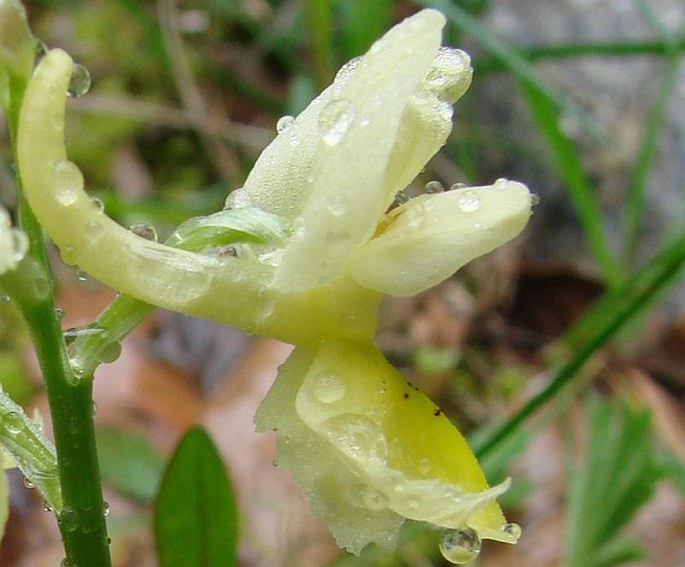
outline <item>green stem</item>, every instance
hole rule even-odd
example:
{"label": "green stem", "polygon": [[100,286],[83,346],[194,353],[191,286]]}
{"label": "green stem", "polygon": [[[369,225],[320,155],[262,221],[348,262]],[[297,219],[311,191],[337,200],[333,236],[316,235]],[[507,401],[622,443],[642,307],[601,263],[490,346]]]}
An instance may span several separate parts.
{"label": "green stem", "polygon": [[[26,320],[46,386],[57,456],[63,508],[55,510],[69,566],[109,567],[111,563],[95,438],[93,415],[92,381],[75,375],[69,361],[60,323],[55,311],[55,301],[51,278],[47,263],[43,232],[25,200],[21,185],[21,178],[17,178],[20,227],[27,234],[30,244],[29,252],[21,264],[29,269],[17,268],[16,277],[3,277],[3,285],[16,302]],[[9,120],[11,133],[16,134],[16,115]],[[12,136],[13,146],[16,155],[16,136]]]}
{"label": "green stem", "polygon": [[[667,260],[659,271],[646,281],[638,275],[621,290],[625,293],[623,303],[617,306],[614,315],[598,322],[596,329],[579,349],[574,357],[558,371],[552,381],[539,393],[525,404],[518,412],[499,427],[487,438],[473,449],[478,459],[483,458],[521,426],[526,419],[547,401],[557,394],[569,382],[596,351],[612,337],[629,321],[652,301],[679,273],[685,263],[685,235],[674,242],[665,253],[657,256],[654,261],[660,262],[665,256]],[[651,275],[653,266],[645,266],[642,271]]]}

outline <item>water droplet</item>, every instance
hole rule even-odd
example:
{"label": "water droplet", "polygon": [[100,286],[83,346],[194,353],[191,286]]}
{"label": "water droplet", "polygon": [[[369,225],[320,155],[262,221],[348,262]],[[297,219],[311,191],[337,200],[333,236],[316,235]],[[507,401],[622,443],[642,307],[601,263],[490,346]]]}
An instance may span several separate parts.
{"label": "water droplet", "polygon": [[481,204],[480,198],[476,192],[468,190],[462,192],[458,199],[458,205],[460,209],[464,212],[475,212],[480,208]]}
{"label": "water droplet", "polygon": [[409,201],[409,197],[406,192],[402,190],[403,191],[398,191],[395,195],[393,205],[398,206],[403,205]]}
{"label": "water droplet", "polygon": [[35,486],[28,478],[24,477],[23,479],[23,483],[26,489],[34,489],[35,487]]}
{"label": "water droplet", "polygon": [[349,78],[351,74],[359,65],[362,61],[362,56],[358,56],[351,59],[342,66],[336,74],[335,77],[334,82],[342,86]]}
{"label": "water droplet", "polygon": [[226,209],[238,209],[247,207],[251,205],[251,200],[247,191],[242,188],[237,188],[229,193],[226,199],[224,207]]}
{"label": "water droplet", "polygon": [[505,178],[498,178],[495,182],[493,186],[494,190],[502,191],[506,188],[509,183],[509,179]]}
{"label": "water droplet", "polygon": [[21,261],[29,250],[29,240],[27,235],[19,229],[13,228],[10,232],[11,241],[12,257],[13,262],[17,262]]}
{"label": "water droplet", "polygon": [[49,49],[45,43],[39,39],[34,36],[35,46],[35,58],[36,58],[35,62],[36,64],[48,53]]}
{"label": "water droplet", "polygon": [[81,515],[81,519],[80,523],[81,529],[83,533],[91,533],[97,530],[99,526],[101,521],[97,512],[94,507],[87,507],[82,510]]}
{"label": "water droplet", "polygon": [[388,503],[388,499],[384,494],[372,487],[367,487],[363,493],[363,500],[364,504],[369,510],[374,511],[380,511],[386,508]]}
{"label": "water droplet", "polygon": [[464,528],[455,530],[449,529],[444,532],[440,544],[440,550],[444,558],[448,561],[455,564],[463,564],[474,560],[479,554],[481,547],[481,542],[477,533],[472,528]]}
{"label": "water droplet", "polygon": [[44,512],[52,512],[53,510],[52,506],[46,501],[44,501],[43,504],[43,508]]}
{"label": "water droplet", "polygon": [[11,301],[11,297],[9,295],[5,294],[0,294],[0,303],[8,303]]}
{"label": "water droplet", "polygon": [[65,245],[60,251],[60,255],[63,262],[67,265],[72,266],[76,264],[76,247],[72,245]]}
{"label": "water droplet", "polygon": [[535,193],[531,193],[530,196],[531,202],[531,206],[534,207],[540,204],[540,199],[539,195]]}
{"label": "water droplet", "polygon": [[427,182],[424,188],[425,193],[432,194],[440,193],[444,192],[445,188],[439,181],[435,180]]}
{"label": "water droplet", "polygon": [[89,72],[85,67],[77,63],[75,63],[72,68],[72,73],[67,92],[70,97],[77,97],[85,95],[90,89],[92,80]]}
{"label": "water droplet", "polygon": [[503,531],[507,533],[513,537],[517,542],[520,537],[522,532],[521,528],[518,524],[514,523],[508,523],[503,526]]}
{"label": "water droplet", "polygon": [[58,521],[63,528],[68,532],[74,532],[78,527],[78,513],[74,509],[69,506],[65,506],[59,515]]}
{"label": "water droplet", "polygon": [[467,184],[462,182],[458,182],[451,185],[449,190],[452,191],[453,191],[466,188],[467,186]]}
{"label": "water droplet", "polygon": [[54,164],[53,168],[55,180],[55,197],[60,205],[67,207],[75,203],[79,197],[80,191],[83,186],[83,177],[79,168],[72,162],[68,160],[61,160]]}
{"label": "water droplet", "polygon": [[98,361],[104,364],[113,362],[119,358],[122,349],[120,341],[110,341],[103,345],[98,352],[97,355]]}
{"label": "water droplet", "polygon": [[104,208],[105,208],[104,204],[102,200],[96,197],[92,197],[94,198],[91,198],[91,203],[98,213],[100,213],[104,212]]}
{"label": "water droplet", "polygon": [[105,501],[104,503],[103,501],[103,515],[106,517],[108,517],[110,513],[110,507],[109,503]]}
{"label": "water droplet", "polygon": [[2,420],[1,422],[4,429],[11,435],[16,435],[20,433],[24,429],[25,425],[24,421],[19,413],[15,412],[8,412],[2,416]]}
{"label": "water droplet", "polygon": [[63,309],[58,307],[57,306],[54,310],[55,316],[57,320],[61,321],[64,317],[65,313]]}
{"label": "water droplet", "polygon": [[418,465],[418,470],[420,474],[427,474],[432,468],[432,462],[430,458],[429,457],[425,457],[420,460],[420,461]]}
{"label": "water droplet", "polygon": [[77,269],[76,273],[76,277],[79,282],[85,282],[88,280],[88,276],[86,272],[82,271],[81,269]]}
{"label": "water droplet", "polygon": [[91,415],[94,417],[97,413],[97,405],[95,401],[93,401],[92,404],[91,411]]}
{"label": "water droplet", "polygon": [[332,373],[324,374],[318,377],[314,385],[314,395],[318,401],[328,404],[336,402],[344,397],[346,390],[346,386],[340,377]]}
{"label": "water droplet", "polygon": [[449,47],[441,47],[433,62],[431,70],[424,80],[422,86],[425,91],[448,102],[454,102],[464,93],[470,84],[472,75],[471,62],[470,57],[464,51]]}
{"label": "water droplet", "polygon": [[349,457],[377,464],[384,464],[387,458],[387,443],[380,425],[366,416],[350,413],[336,415],[324,422],[324,431],[334,444]]}
{"label": "water droplet", "polygon": [[339,144],[348,132],[354,121],[356,114],[355,108],[351,101],[344,99],[338,99],[332,101],[322,109],[318,120],[321,138],[327,145],[332,146]]}
{"label": "water droplet", "polygon": [[287,131],[292,127],[295,120],[294,116],[288,115],[284,115],[279,118],[276,123],[276,130],[279,135]]}
{"label": "water droplet", "polygon": [[156,231],[154,227],[148,224],[143,223],[130,226],[130,231],[134,234],[140,237],[150,241],[157,242],[158,238]]}

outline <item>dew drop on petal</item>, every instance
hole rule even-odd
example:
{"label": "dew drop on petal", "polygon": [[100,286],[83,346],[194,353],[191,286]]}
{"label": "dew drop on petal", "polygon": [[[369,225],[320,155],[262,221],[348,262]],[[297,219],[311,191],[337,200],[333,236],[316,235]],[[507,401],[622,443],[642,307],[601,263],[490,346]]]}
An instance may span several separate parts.
{"label": "dew drop on petal", "polygon": [[157,242],[158,238],[156,231],[154,227],[148,224],[138,224],[130,226],[130,229],[132,233],[140,237],[150,241]]}
{"label": "dew drop on petal", "polygon": [[539,195],[535,193],[531,193],[530,197],[531,201],[531,206],[534,207],[540,204],[540,199]]}
{"label": "dew drop on petal", "polygon": [[388,503],[388,499],[384,494],[372,487],[367,487],[363,492],[362,498],[365,506],[372,511],[380,511],[386,508]]}
{"label": "dew drop on petal", "polygon": [[352,72],[358,67],[362,60],[362,56],[358,56],[351,59],[341,67],[335,76],[335,83],[342,83],[346,82],[349,78]]}
{"label": "dew drop on petal", "polygon": [[72,162],[68,160],[61,160],[54,164],[53,170],[55,178],[55,196],[60,205],[65,206],[69,206],[75,203],[78,198],[80,189],[83,185],[83,177],[81,172],[77,166]]}
{"label": "dew drop on petal", "polygon": [[481,203],[480,198],[476,192],[472,191],[465,191],[458,197],[458,205],[460,209],[464,212],[474,212],[480,209]]}
{"label": "dew drop on petal", "polygon": [[247,207],[251,205],[251,200],[246,190],[242,188],[237,188],[231,191],[227,197],[224,205],[224,209],[239,209]]}
{"label": "dew drop on petal", "polygon": [[418,470],[420,474],[427,474],[432,468],[432,462],[430,458],[426,457],[425,457],[420,460],[420,461],[418,465]]}
{"label": "dew drop on petal", "polygon": [[517,540],[520,538],[522,532],[521,528],[518,524],[514,523],[508,523],[504,525],[503,530]]}
{"label": "dew drop on petal", "polygon": [[332,373],[319,375],[316,380],[314,386],[314,395],[318,401],[327,404],[333,403],[339,401],[345,395],[346,387],[340,377]]}
{"label": "dew drop on petal", "polygon": [[91,84],[91,77],[89,71],[83,66],[77,63],[73,65],[71,78],[68,87],[67,92],[70,97],[77,97],[85,95],[90,90]]}
{"label": "dew drop on petal", "polygon": [[102,200],[96,197],[91,198],[91,200],[93,206],[96,210],[96,212],[100,213],[104,212],[104,208],[105,208],[104,204]]}
{"label": "dew drop on petal", "polygon": [[324,427],[324,431],[331,441],[350,458],[362,460],[369,464],[384,464],[387,459],[388,450],[385,436],[379,424],[368,417],[349,413],[343,413],[326,420]]}
{"label": "dew drop on petal", "polygon": [[346,99],[338,99],[332,101],[324,107],[319,115],[318,121],[321,138],[323,142],[330,146],[334,146],[340,143],[348,132],[354,121],[356,115],[356,111],[352,102]]}
{"label": "dew drop on petal", "polygon": [[0,303],[8,303],[11,301],[11,297],[9,295],[5,294],[0,294]]}
{"label": "dew drop on petal", "polygon": [[56,307],[54,310],[55,315],[56,319],[60,321],[64,318],[65,314],[64,310],[62,308]]}
{"label": "dew drop on petal", "polygon": [[462,564],[467,563],[475,559],[479,554],[481,547],[481,542],[477,533],[472,528],[465,528],[461,529],[449,529],[444,532],[440,544],[440,550],[444,558],[448,561],[455,564]]}
{"label": "dew drop on petal", "polygon": [[279,135],[289,130],[293,125],[295,118],[291,115],[284,115],[279,118],[276,123],[276,130]]}
{"label": "dew drop on petal", "polygon": [[11,239],[12,259],[15,263],[22,260],[28,251],[29,247],[29,240],[27,235],[19,229],[13,228],[10,233]]}
{"label": "dew drop on petal", "polygon": [[506,178],[498,178],[495,182],[493,186],[494,189],[499,191],[503,191],[507,186],[509,182],[510,181]]}
{"label": "dew drop on petal", "polygon": [[425,193],[432,194],[440,193],[444,192],[445,188],[439,181],[434,180],[426,183],[424,189]]}

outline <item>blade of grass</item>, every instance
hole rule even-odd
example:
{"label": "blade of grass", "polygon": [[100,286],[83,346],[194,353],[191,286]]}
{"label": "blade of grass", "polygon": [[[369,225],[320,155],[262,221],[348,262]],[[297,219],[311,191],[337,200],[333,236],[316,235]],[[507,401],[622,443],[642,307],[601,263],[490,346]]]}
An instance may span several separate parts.
{"label": "blade of grass", "polygon": [[567,498],[565,567],[597,567],[612,566],[640,558],[643,554],[636,542],[622,535],[621,530],[632,518],[640,507],[648,501],[654,490],[655,484],[663,473],[658,464],[651,436],[650,414],[646,411],[635,411],[623,404],[602,401],[591,398],[588,406],[590,428],[584,464],[573,472]]}
{"label": "blade of grass", "polygon": [[522,406],[519,411],[497,428],[484,440],[474,446],[474,452],[479,459],[491,452],[494,448],[516,431],[528,417],[565,387],[595,352],[644,309],[679,276],[685,264],[685,234],[681,234],[679,238],[669,245],[633,278],[629,279],[623,287],[621,295],[615,294],[615,300],[611,303],[612,309],[602,320],[593,315],[592,320],[594,324],[582,326],[588,333],[587,338],[582,345],[578,347],[573,358],[560,368],[547,386]]}
{"label": "blade of grass", "polygon": [[365,0],[347,0],[337,2],[336,7],[340,13],[341,29],[341,46],[347,59],[351,58],[367,51],[375,39],[381,36],[391,25],[392,7],[392,0],[376,0],[372,3]]}
{"label": "blade of grass", "polygon": [[620,269],[608,244],[603,226],[600,207],[593,194],[592,187],[573,142],[562,130],[558,108],[553,105],[552,101],[538,90],[531,88],[528,83],[520,83],[521,90],[536,125],[546,140],[556,165],[557,170],[564,182],[580,222],[584,234],[592,254],[600,269],[605,282],[612,288],[621,278]]}
{"label": "blade of grass", "polygon": [[667,64],[656,102],[651,110],[630,179],[627,191],[626,207],[624,213],[624,245],[623,258],[624,264],[629,265],[634,258],[635,251],[645,210],[645,192],[647,180],[652,167],[659,139],[658,135],[664,122],[668,102],[679,77],[680,55],[677,46],[670,34],[649,4],[643,0],[637,0],[638,6],[652,26],[660,35],[666,47],[666,56]]}
{"label": "blade of grass", "polygon": [[502,65],[515,75],[520,83],[526,84],[532,89],[548,99],[567,116],[577,120],[580,125],[597,139],[604,143],[608,143],[606,136],[588,113],[555,87],[524,58],[512,44],[500,38],[481,24],[465,10],[457,5],[446,0],[415,0],[418,5],[439,10],[447,17],[449,24],[469,35],[487,52],[502,63]]}
{"label": "blade of grass", "polygon": [[318,89],[323,90],[331,81],[335,64],[335,55],[333,47],[333,20],[331,0],[307,0],[304,5],[305,15],[308,25],[311,42],[311,50],[313,57],[314,75]]}
{"label": "blade of grass", "polygon": [[[685,51],[685,35],[684,35],[667,42],[662,39],[646,41],[618,41],[569,43],[523,47],[518,48],[518,52],[526,61],[533,62],[548,59],[555,60],[590,56],[615,57],[620,57],[646,55],[663,56],[668,54],[670,50]],[[495,56],[473,62],[474,72],[480,75],[502,71],[508,68],[502,59]]]}

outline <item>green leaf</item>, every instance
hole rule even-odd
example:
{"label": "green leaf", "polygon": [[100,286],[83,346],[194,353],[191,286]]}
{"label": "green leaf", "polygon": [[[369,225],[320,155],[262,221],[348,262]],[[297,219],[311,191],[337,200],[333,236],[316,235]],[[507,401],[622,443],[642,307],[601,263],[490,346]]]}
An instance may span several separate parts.
{"label": "green leaf", "polygon": [[233,493],[223,462],[207,433],[202,428],[196,427],[189,430],[178,445],[163,477],[154,512],[154,524],[159,563],[160,567],[231,567],[236,565],[237,530],[237,513]]}
{"label": "green leaf", "polygon": [[566,525],[566,555],[563,565],[567,567],[594,567],[613,566],[639,557],[640,549],[633,541],[622,536],[621,530],[633,517],[638,509],[649,500],[662,473],[658,465],[650,432],[650,414],[644,411],[638,412],[624,405],[593,400],[589,403],[590,425],[587,453],[583,465],[574,472],[569,489]]}
{"label": "green leaf", "polygon": [[146,437],[138,434],[124,431],[111,427],[102,427],[97,430],[96,434],[101,473],[103,480],[111,485],[123,494],[140,502],[148,502],[154,500],[164,469],[164,460],[162,456]]}

